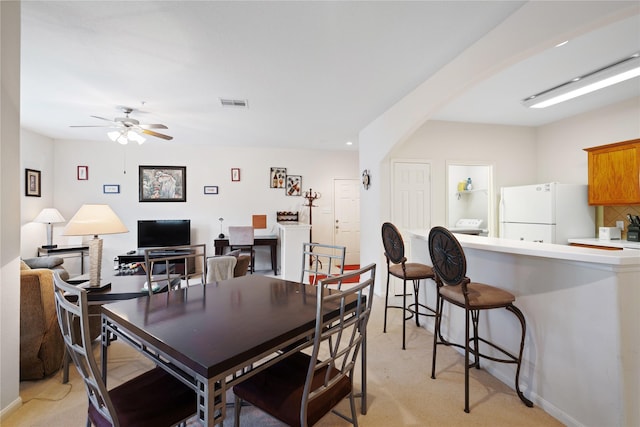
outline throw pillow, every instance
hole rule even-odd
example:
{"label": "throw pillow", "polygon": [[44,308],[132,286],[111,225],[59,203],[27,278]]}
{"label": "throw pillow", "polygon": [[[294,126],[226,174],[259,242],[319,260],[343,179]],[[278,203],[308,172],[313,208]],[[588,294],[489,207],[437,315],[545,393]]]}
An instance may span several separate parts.
{"label": "throw pillow", "polygon": [[31,268],[22,260],[20,260],[20,270],[31,270]]}
{"label": "throw pillow", "polygon": [[228,256],[233,256],[237,258],[238,258],[242,250],[238,249],[237,250],[231,251],[226,254]]}

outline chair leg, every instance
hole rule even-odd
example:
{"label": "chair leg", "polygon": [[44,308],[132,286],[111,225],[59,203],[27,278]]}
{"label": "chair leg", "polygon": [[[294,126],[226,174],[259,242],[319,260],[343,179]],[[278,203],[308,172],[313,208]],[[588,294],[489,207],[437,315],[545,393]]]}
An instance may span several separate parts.
{"label": "chair leg", "polygon": [[70,356],[66,347],[67,346],[65,346],[63,358],[63,374],[62,383],[64,384],[68,383],[69,379],[69,370],[70,360],[71,356]]}
{"label": "chair leg", "polygon": [[440,329],[441,327],[441,320],[443,305],[443,301],[441,297],[437,293],[436,298],[436,313],[434,326],[434,330],[432,365],[432,369],[431,378],[435,379],[436,356],[437,352],[438,337],[441,337]]}
{"label": "chair leg", "polygon": [[403,321],[402,342],[402,349],[404,350],[406,349],[405,345],[406,335],[406,319],[407,321],[406,312],[407,308],[406,303],[406,279],[404,279],[403,282],[403,304],[402,309]]}
{"label": "chair leg", "polygon": [[385,297],[384,321],[383,328],[383,333],[386,333],[387,318],[388,300],[389,291],[390,279],[390,275],[388,271],[387,278],[387,283]]}
{"label": "chair leg", "polygon": [[474,363],[471,365],[476,367],[476,369],[480,369],[480,362],[479,339],[478,331],[479,319],[479,310],[471,310],[471,318],[473,326],[473,338],[474,346],[473,350],[474,358]]}
{"label": "chair leg", "polygon": [[351,417],[352,423],[354,427],[358,427],[358,423],[356,411],[354,396],[352,390],[352,392],[349,396],[351,412]]}
{"label": "chair leg", "polygon": [[237,396],[235,396],[234,409],[234,427],[239,427],[240,425],[240,413],[242,405],[242,400]]}
{"label": "chair leg", "polygon": [[469,310],[465,308],[465,404],[464,411],[469,414],[469,352],[470,348],[469,337]]}
{"label": "chair leg", "polygon": [[414,301],[415,313],[415,318],[416,326],[420,327],[419,320],[419,307],[420,309],[419,302],[418,298],[419,296],[419,292],[420,280],[413,280]]}
{"label": "chair leg", "polygon": [[523,314],[515,305],[510,305],[505,308],[514,314],[519,320],[521,324],[522,332],[520,347],[517,361],[517,365],[515,379],[515,385],[516,391],[519,397],[524,404],[528,407],[533,407],[533,402],[526,398],[520,390],[519,385],[519,377],[521,365],[524,346],[524,342],[526,333],[526,322]]}

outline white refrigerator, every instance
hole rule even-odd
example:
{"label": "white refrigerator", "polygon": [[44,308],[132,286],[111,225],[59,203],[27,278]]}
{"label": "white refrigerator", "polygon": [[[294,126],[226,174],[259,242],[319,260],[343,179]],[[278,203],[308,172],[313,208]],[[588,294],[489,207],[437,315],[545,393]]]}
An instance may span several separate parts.
{"label": "white refrigerator", "polygon": [[588,186],[575,184],[545,183],[541,184],[501,188],[501,196],[499,208],[499,236],[503,238],[547,243],[568,244],[568,238],[595,238],[595,208],[588,205]]}

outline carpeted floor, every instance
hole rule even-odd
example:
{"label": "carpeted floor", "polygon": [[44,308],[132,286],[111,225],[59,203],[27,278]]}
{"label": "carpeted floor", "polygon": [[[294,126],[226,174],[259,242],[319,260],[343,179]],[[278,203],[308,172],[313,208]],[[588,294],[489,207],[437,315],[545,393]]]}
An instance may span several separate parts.
{"label": "carpeted floor", "polygon": [[[382,334],[382,324],[384,301],[378,298],[374,302],[373,314],[368,327],[368,370],[369,402],[367,415],[358,414],[358,423],[364,427],[379,427],[402,426],[412,427],[443,426],[559,426],[563,425],[538,407],[526,408],[512,389],[482,370],[471,370],[471,414],[463,413],[464,392],[463,357],[450,348],[438,347],[437,380],[430,379],[432,335],[423,328],[418,328],[412,323],[407,323],[407,350],[401,350],[401,311],[390,309],[387,333]],[[77,371],[72,367],[70,384],[61,384],[61,371],[46,380],[21,382],[22,407],[0,422],[2,427],[28,426],[33,427],[84,427],[86,422],[87,401],[85,391]],[[114,386],[150,368],[152,364],[127,345],[116,341],[109,353],[109,387]],[[282,424],[252,407],[243,407],[241,423],[244,427],[282,426]],[[351,424],[330,413],[316,425],[320,427],[343,427]],[[229,408],[224,426],[233,426],[233,408]],[[359,386],[360,376],[358,368],[354,382]],[[347,401],[340,403],[339,408],[348,409]],[[200,426],[199,422],[191,420],[189,426]]]}

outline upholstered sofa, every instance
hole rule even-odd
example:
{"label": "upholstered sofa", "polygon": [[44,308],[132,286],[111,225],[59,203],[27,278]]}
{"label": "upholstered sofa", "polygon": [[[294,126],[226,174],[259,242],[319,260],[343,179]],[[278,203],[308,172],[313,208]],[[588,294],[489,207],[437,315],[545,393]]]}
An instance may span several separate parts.
{"label": "upholstered sofa", "polygon": [[[57,270],[66,281],[69,276],[62,266],[63,259],[54,257],[44,257],[40,258],[26,259],[21,262],[20,283],[20,380],[39,379],[54,373],[61,367],[64,354],[64,345],[57,321],[53,289],[53,270]],[[42,266],[38,268],[32,268],[28,265]]]}

